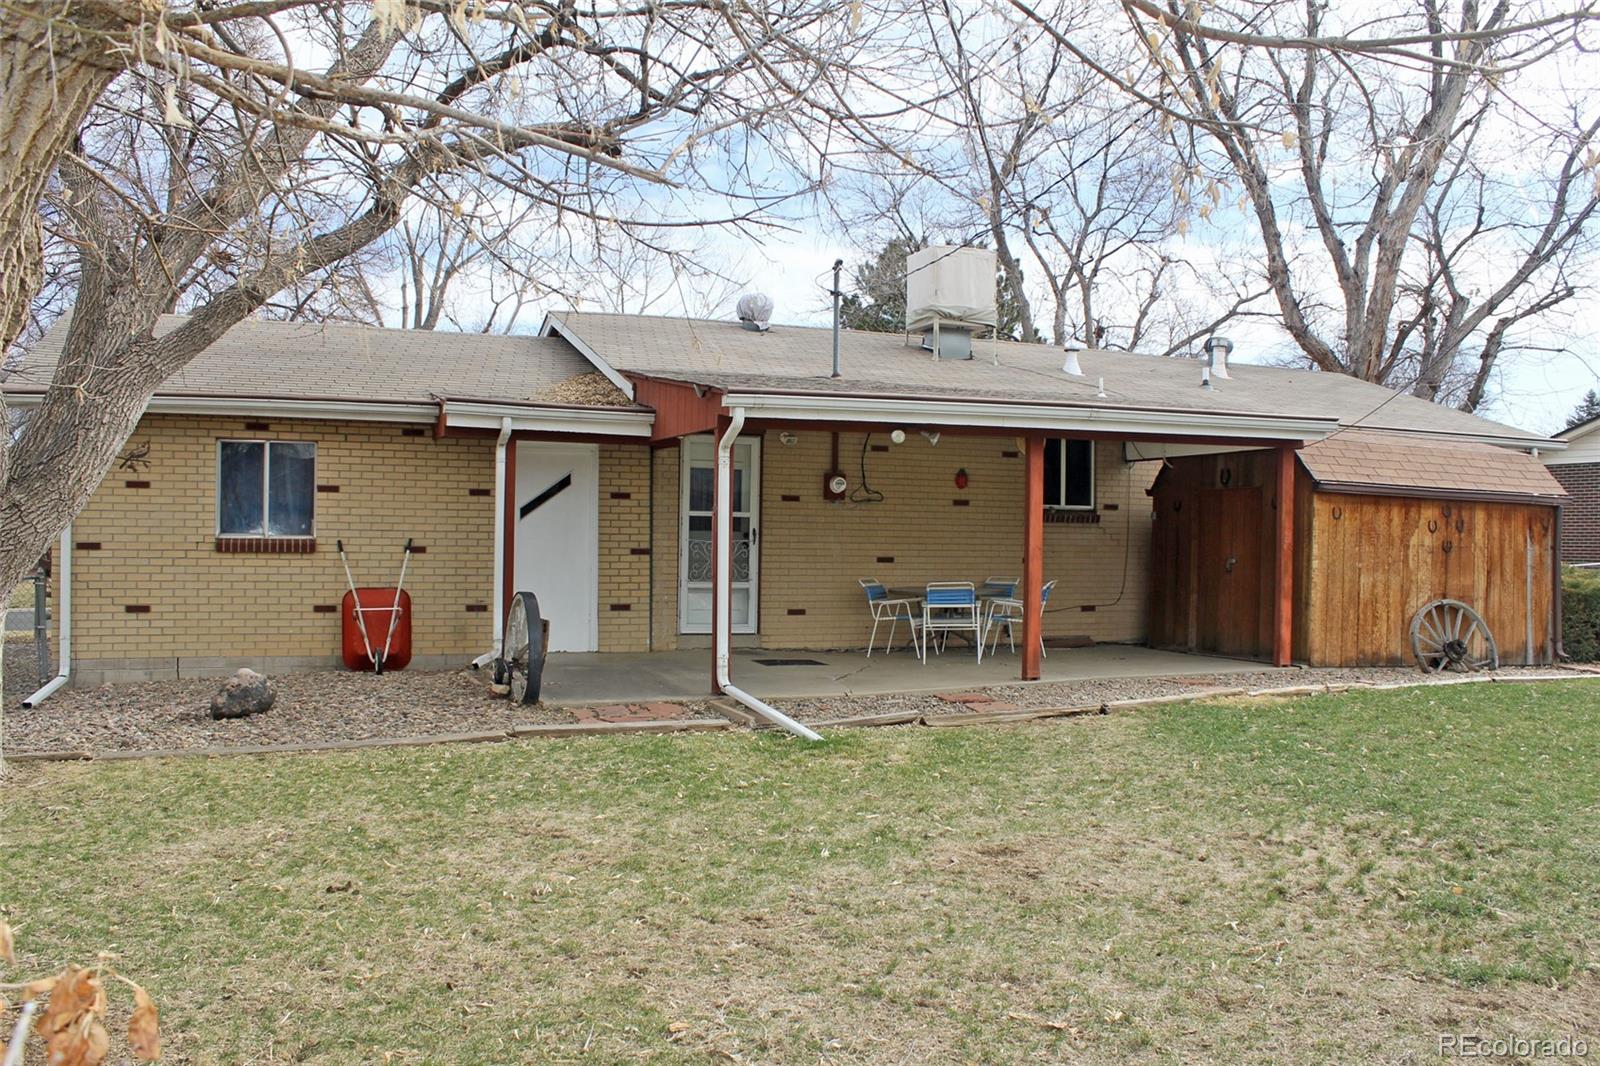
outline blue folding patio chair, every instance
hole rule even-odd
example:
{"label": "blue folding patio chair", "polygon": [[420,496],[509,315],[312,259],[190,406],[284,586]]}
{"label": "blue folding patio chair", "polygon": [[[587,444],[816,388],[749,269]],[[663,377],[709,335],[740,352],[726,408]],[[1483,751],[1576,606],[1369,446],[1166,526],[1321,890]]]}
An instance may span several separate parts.
{"label": "blue folding patio chair", "polygon": [[976,591],[972,582],[934,582],[928,584],[925,593],[922,631],[923,663],[927,662],[927,649],[934,633],[939,633],[941,653],[945,639],[950,632],[971,632],[980,664],[983,656],[983,631]]}
{"label": "blue folding patio chair", "polygon": [[892,650],[895,626],[902,617],[906,620],[911,631],[913,650],[922,658],[922,650],[919,637],[922,621],[915,612],[911,600],[902,598],[891,598],[882,583],[874,579],[857,579],[865,593],[873,624],[867,654],[869,658],[874,648],[876,633],[882,620],[887,619],[891,621],[891,627],[886,642],[886,651]]}
{"label": "blue folding patio chair", "polygon": [[[990,631],[994,632],[991,655],[998,649],[999,627],[1004,626],[1011,651],[1015,654],[1014,626],[1023,620],[1024,604],[1020,598],[1011,597],[997,599],[990,602],[985,625],[984,642],[988,643]],[[1047,605],[1057,581],[1051,580],[1042,587],[1041,610]],[[1042,623],[1040,629],[1040,645],[1041,655],[1048,657],[1043,643]]]}

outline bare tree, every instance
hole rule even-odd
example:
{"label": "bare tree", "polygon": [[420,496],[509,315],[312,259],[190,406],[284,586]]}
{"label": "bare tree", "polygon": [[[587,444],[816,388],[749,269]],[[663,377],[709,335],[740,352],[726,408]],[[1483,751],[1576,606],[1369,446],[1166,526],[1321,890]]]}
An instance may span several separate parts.
{"label": "bare tree", "polygon": [[[1061,45],[1159,116],[1185,156],[1173,189],[1181,198],[1198,186],[1217,212],[1227,211],[1222,192],[1231,180],[1243,188],[1238,210],[1260,234],[1264,280],[1275,299],[1283,326],[1306,361],[1321,369],[1411,389],[1421,396],[1477,408],[1502,355],[1520,341],[1516,333],[1574,295],[1600,199],[1595,138],[1600,121],[1592,96],[1562,93],[1552,66],[1573,61],[1593,11],[1515,11],[1508,0],[1483,8],[1476,0],[1397,0],[1338,20],[1321,0],[1274,0],[1180,5],[1179,0],[1120,0],[1133,36],[1148,52],[1138,69],[1107,66],[1069,40]],[[1012,6],[1051,32],[1047,16],[1020,0]]]}

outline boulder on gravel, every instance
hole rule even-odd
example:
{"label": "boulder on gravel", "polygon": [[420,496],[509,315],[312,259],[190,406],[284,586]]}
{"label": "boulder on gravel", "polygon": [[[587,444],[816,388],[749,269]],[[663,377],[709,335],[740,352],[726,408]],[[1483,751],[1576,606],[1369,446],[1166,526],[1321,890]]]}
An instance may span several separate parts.
{"label": "boulder on gravel", "polygon": [[275,694],[272,684],[266,677],[248,668],[240,668],[211,699],[210,714],[213,719],[225,719],[240,718],[265,712],[274,704]]}

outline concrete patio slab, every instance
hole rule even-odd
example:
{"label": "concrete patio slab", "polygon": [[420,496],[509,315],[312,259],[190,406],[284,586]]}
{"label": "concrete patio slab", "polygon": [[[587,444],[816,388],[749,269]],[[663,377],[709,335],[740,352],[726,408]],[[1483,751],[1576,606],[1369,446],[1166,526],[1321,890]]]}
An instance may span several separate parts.
{"label": "concrete patio slab", "polygon": [[[970,651],[952,649],[921,664],[910,652],[876,653],[870,659],[861,651],[834,652],[734,650],[733,681],[756,696],[772,698],[957,691],[1018,683],[1019,658],[1005,651],[978,664]],[[650,653],[554,653],[548,656],[540,698],[548,705],[610,704],[706,698],[710,693],[711,653],[705,649]],[[1086,648],[1051,649],[1043,665],[1041,682],[1262,672],[1271,668],[1260,662],[1171,652],[1126,645],[1100,645]]]}

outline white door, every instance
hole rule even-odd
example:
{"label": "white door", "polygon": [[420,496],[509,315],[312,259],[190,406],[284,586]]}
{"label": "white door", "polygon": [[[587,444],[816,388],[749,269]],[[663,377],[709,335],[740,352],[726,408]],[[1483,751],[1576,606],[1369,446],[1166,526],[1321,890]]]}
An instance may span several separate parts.
{"label": "white door", "polygon": [[[680,632],[688,634],[710,634],[712,625],[712,529],[715,494],[715,443],[711,436],[697,436],[683,439],[680,510],[679,611]],[[756,633],[759,551],[759,437],[737,440],[733,449],[732,521],[732,586],[731,617],[733,633]]]}
{"label": "white door", "polygon": [[537,596],[542,616],[550,621],[550,651],[597,651],[598,644],[598,446],[518,442],[515,460],[515,490],[514,591],[530,590]]}

